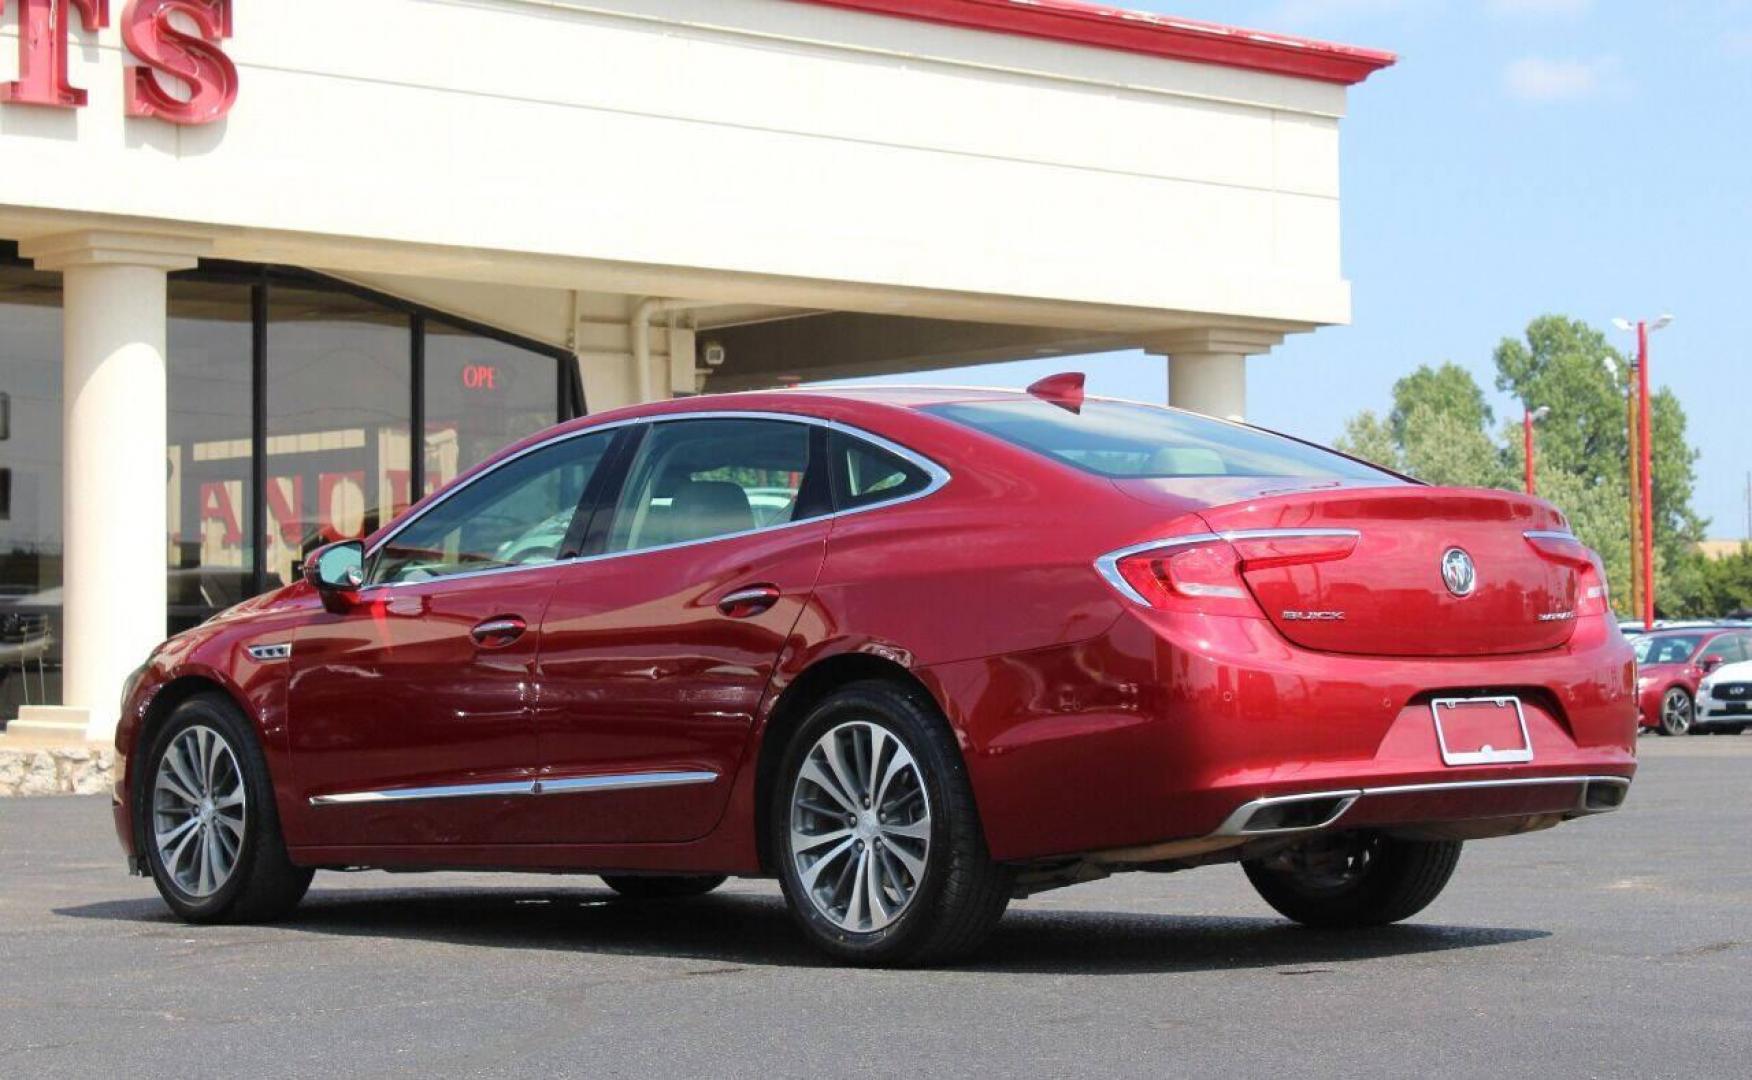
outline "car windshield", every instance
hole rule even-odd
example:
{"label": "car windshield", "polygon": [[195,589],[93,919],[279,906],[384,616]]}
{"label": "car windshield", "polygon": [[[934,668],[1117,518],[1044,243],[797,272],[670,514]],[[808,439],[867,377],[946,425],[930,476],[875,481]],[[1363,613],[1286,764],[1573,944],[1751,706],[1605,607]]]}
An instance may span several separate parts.
{"label": "car windshield", "polygon": [[1316,446],[1271,433],[1164,408],[1124,402],[1087,401],[1075,412],[1039,399],[963,402],[927,406],[925,410],[1097,475],[1118,479],[1228,476],[1322,478],[1398,482],[1392,474]]}
{"label": "car windshield", "polygon": [[1702,635],[1667,635],[1663,636],[1645,636],[1636,640],[1634,646],[1636,661],[1640,664],[1682,663],[1688,660],[1697,649],[1702,639]]}

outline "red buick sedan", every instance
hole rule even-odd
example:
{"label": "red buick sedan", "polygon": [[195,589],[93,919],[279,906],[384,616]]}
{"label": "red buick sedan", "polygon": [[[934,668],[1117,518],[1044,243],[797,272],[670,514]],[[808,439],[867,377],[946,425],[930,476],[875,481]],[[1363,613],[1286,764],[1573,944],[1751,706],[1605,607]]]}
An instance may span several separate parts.
{"label": "red buick sedan", "polygon": [[319,868],[583,871],[635,899],[699,895],[732,875],[777,876],[803,934],[836,957],[859,963],[943,962],[976,948],[1012,898],[1125,870],[1167,871],[1237,861],[1266,901],[1289,919],[1320,926],[1375,925],[1411,917],[1442,891],[1466,841],[1523,832],[1618,807],[1634,774],[1635,674],[1631,651],[1609,615],[1599,564],[1550,505],[1513,493],[1428,487],[1292,438],[1159,407],[1082,397],[1079,379],[1058,376],[1028,393],[893,387],[691,398],[588,417],[518,443],[370,536],[313,553],[301,582],[241,605],[161,645],[129,683],[118,739],[115,825],[133,870],[151,875],[171,909],[192,922],[271,919],[291,911]]}

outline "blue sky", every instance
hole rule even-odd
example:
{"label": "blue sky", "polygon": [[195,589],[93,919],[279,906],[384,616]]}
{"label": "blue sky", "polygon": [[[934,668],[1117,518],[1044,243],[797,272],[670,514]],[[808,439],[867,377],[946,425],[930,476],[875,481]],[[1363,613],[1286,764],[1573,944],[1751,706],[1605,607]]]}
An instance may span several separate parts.
{"label": "blue sky", "polygon": [[[1746,535],[1745,483],[1752,458],[1752,127],[1752,0],[1131,0],[1127,6],[1392,50],[1401,61],[1352,90],[1343,132],[1344,265],[1354,291],[1353,324],[1297,337],[1249,366],[1249,420],[1325,442],[1337,436],[1346,417],[1363,408],[1385,409],[1394,380],[1420,363],[1451,359],[1473,370],[1503,420],[1520,409],[1494,390],[1491,350],[1542,312],[1578,316],[1613,335],[1611,317],[1675,313],[1676,322],[1653,337],[1651,372],[1680,395],[1700,458],[1695,504],[1716,538]],[[1166,381],[1158,361],[1124,352],[1068,363],[1064,359],[956,369],[943,380],[1019,387],[1041,374],[1081,366],[1100,393],[1161,401]]]}

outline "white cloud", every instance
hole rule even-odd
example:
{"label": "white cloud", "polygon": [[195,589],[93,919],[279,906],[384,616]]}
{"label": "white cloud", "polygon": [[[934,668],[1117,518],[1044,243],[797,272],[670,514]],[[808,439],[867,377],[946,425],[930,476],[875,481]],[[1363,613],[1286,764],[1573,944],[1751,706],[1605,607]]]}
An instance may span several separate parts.
{"label": "white cloud", "polygon": [[1592,6],[1594,0],[1488,0],[1486,7],[1491,14],[1506,16],[1576,16],[1586,13]]}
{"label": "white cloud", "polygon": [[1503,72],[1504,87],[1511,96],[1530,102],[1558,102],[1579,100],[1597,96],[1615,89],[1620,68],[1618,59],[1613,56],[1603,56],[1588,60],[1552,58],[1529,56],[1513,61]]}

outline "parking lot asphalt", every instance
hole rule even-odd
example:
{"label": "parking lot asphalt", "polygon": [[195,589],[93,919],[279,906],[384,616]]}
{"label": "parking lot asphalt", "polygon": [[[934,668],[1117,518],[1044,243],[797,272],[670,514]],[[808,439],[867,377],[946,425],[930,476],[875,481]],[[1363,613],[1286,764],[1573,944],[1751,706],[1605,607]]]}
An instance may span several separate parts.
{"label": "parking lot asphalt", "polygon": [[1642,770],[1625,810],[1538,834],[1470,844],[1445,895],[1410,924],[1353,934],[1306,931],[1275,918],[1231,865],[1172,875],[1126,875],[1017,902],[977,961],[954,969],[892,972],[836,969],[810,951],[793,931],[773,883],[741,880],[704,899],[656,904],[618,901],[593,877],[323,874],[292,921],[273,927],[188,927],[169,918],[148,881],[124,876],[102,798],[0,800],[0,1076],[641,1075],[682,1076],[1351,1076],[1723,1077],[1752,1075],[1752,737],[1644,738]]}

